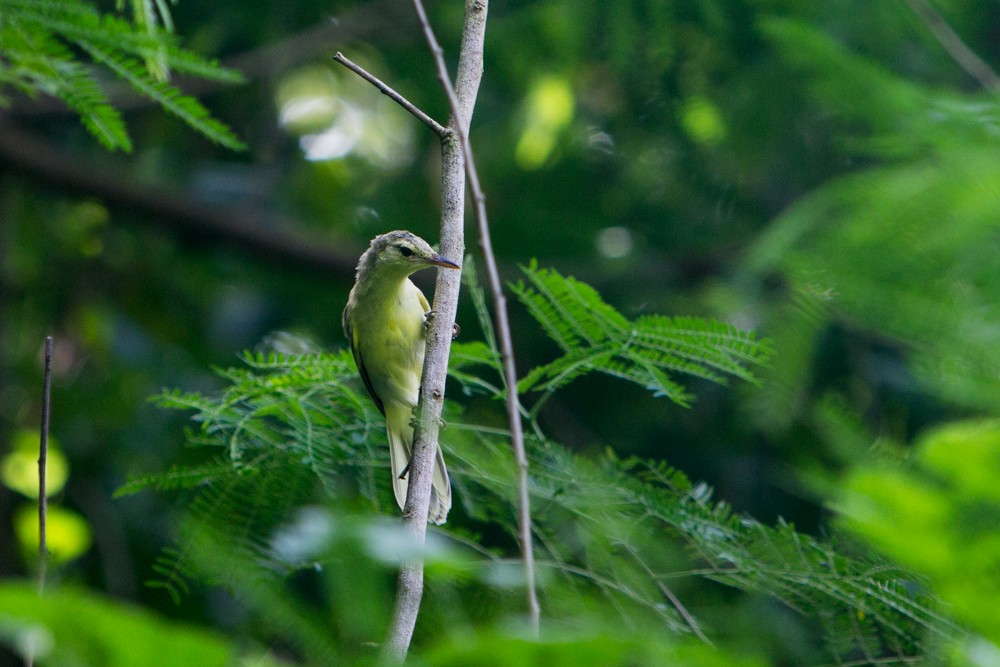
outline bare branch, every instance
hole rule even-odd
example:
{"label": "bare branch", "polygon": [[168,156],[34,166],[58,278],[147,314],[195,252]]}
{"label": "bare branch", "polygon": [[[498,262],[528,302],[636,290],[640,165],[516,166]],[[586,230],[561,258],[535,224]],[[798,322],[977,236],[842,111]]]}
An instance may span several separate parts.
{"label": "bare branch", "polygon": [[44,591],[48,558],[47,539],[46,533],[47,521],[47,455],[50,421],[51,391],[51,378],[53,342],[52,336],[47,336],[45,342],[43,391],[38,466],[39,487],[38,494],[39,543],[38,547],[39,559],[39,575],[38,582],[40,594]]}
{"label": "bare branch", "polygon": [[[468,134],[471,107],[468,99],[462,99],[451,83],[441,48],[432,30],[421,0],[413,0],[426,38],[434,57],[439,79],[447,94],[458,134],[470,187],[475,202],[475,216],[494,308],[494,316],[502,358],[506,389],[508,420],[518,473],[518,514],[519,534],[525,567],[529,613],[534,633],[539,634],[540,611],[535,585],[533,546],[528,485],[528,463],[525,446],[517,390],[517,380],[514,355],[505,297],[492,246],[484,194],[481,187]],[[484,24],[487,10],[487,0],[467,0],[466,21],[468,25],[470,15],[479,14]]]}
{"label": "bare branch", "polygon": [[926,0],[906,0],[908,6],[922,21],[941,45],[957,63],[986,89],[995,92],[1000,91],[1000,76],[990,68],[988,64],[972,51],[951,27],[940,13]]}
{"label": "bare branch", "polygon": [[332,58],[371,83],[381,92],[397,103],[412,115],[422,122],[443,139],[450,131],[413,104],[400,94],[369,72],[346,57],[339,50]]}

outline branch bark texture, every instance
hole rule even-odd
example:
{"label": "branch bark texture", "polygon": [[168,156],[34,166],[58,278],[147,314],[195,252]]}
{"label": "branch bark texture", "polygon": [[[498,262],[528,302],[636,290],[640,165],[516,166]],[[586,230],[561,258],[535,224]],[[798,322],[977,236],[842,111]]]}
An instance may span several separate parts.
{"label": "branch bark texture", "polygon": [[[456,79],[458,85],[453,88],[445,63],[442,50],[435,37],[420,0],[414,0],[426,38],[434,56],[439,79],[446,92],[453,115],[452,125],[456,130],[474,202],[475,217],[494,309],[494,324],[501,352],[506,392],[508,420],[517,471],[519,537],[525,570],[527,601],[532,630],[537,638],[540,621],[540,610],[535,585],[533,542],[531,522],[528,466],[517,387],[516,368],[505,297],[493,250],[484,193],[481,187],[469,137],[469,131],[472,108],[462,94],[463,75],[472,76],[481,77],[482,41],[470,46],[475,52],[480,68],[478,72],[463,72],[461,59]],[[466,6],[466,22],[470,21],[470,15],[480,12],[485,23],[487,0],[468,0]],[[467,44],[463,41],[463,53]]]}
{"label": "branch bark texture", "polygon": [[[438,271],[433,307],[435,314],[428,330],[420,402],[418,407],[407,498],[403,512],[403,524],[419,545],[425,540],[432,473],[440,428],[451,338],[457,308],[461,277],[458,271]],[[454,116],[449,125],[451,131],[442,137],[441,232],[441,254],[456,261],[464,256],[465,164],[459,134],[460,127]],[[457,76],[460,116],[467,125],[471,118],[483,69],[482,56],[487,10],[486,0],[467,0]],[[415,626],[423,591],[423,562],[412,561],[403,565],[400,572],[393,620],[383,650],[384,657],[401,662],[406,656]],[[427,30],[429,26],[419,0],[413,3]]]}

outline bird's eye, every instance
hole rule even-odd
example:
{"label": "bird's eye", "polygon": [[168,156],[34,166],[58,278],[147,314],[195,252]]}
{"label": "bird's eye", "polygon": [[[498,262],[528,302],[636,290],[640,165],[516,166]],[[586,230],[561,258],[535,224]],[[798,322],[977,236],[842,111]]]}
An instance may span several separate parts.
{"label": "bird's eye", "polygon": [[401,255],[405,257],[409,257],[413,255],[413,250],[407,246],[401,245],[397,246],[399,251]]}

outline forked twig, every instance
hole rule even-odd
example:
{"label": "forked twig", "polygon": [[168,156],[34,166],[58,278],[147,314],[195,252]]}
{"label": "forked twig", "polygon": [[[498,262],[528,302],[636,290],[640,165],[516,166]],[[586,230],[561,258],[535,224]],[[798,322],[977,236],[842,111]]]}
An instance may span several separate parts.
{"label": "forked twig", "polygon": [[[461,146],[470,187],[475,205],[475,216],[489,284],[493,298],[495,323],[500,345],[507,392],[506,399],[509,424],[518,473],[518,516],[519,534],[525,569],[529,613],[533,630],[537,637],[540,620],[540,612],[535,585],[533,546],[528,485],[528,466],[517,389],[517,380],[513,348],[505,298],[492,246],[484,195],[480,183],[468,134],[469,125],[449,76],[443,53],[431,27],[421,0],[413,0],[421,25],[435,61],[438,77],[447,95]],[[471,0],[485,14],[487,0]]]}
{"label": "forked twig", "polygon": [[422,122],[443,139],[450,135],[451,131],[443,126],[396,91],[359,65],[355,63],[338,51],[332,58],[370,83],[412,115]]}
{"label": "forked twig", "polygon": [[[371,83],[434,131],[442,140],[442,185],[443,189],[442,232],[442,250],[461,251],[464,247],[461,221],[464,191],[463,175],[467,176],[475,204],[474,209],[491,292],[507,390],[507,407],[511,436],[518,472],[518,522],[527,587],[528,605],[533,632],[538,635],[540,612],[535,585],[535,571],[528,487],[528,464],[521,421],[514,356],[505,298],[492,247],[485,202],[468,136],[468,127],[482,70],[482,51],[487,5],[487,0],[466,0],[466,17],[457,77],[459,91],[451,82],[440,45],[437,41],[420,0],[414,0],[414,6],[434,58],[438,77],[444,88],[453,115],[449,128],[444,128],[390,87],[338,52],[334,59]],[[407,498],[403,520],[418,540],[423,540],[426,528],[427,502],[415,499],[425,474],[421,441],[437,441],[437,428],[426,417],[440,417],[440,407],[426,404],[440,402],[444,390],[421,391],[424,398],[419,407]],[[383,653],[385,657],[400,661],[405,658],[417,616],[423,585],[422,563],[407,563],[401,568],[394,615]],[[446,318],[434,317],[428,336],[423,388],[438,381],[430,375],[436,356],[437,323],[450,328],[455,313],[449,309]],[[438,278],[434,310],[440,315],[445,314],[438,306],[438,299],[447,291],[444,301],[457,300],[457,281],[451,277],[452,272],[442,272]],[[460,186],[448,193],[448,181]],[[457,136],[460,151],[456,153],[453,142]]]}

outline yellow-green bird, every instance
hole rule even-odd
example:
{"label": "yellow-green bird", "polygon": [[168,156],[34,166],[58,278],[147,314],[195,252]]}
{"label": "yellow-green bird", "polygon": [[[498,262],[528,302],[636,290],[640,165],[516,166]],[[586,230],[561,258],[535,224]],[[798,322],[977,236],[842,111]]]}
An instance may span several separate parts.
{"label": "yellow-green bird", "polygon": [[[431,266],[458,269],[459,265],[436,253],[427,242],[407,231],[393,231],[376,237],[361,257],[357,268],[356,279],[343,314],[343,326],[361,377],[374,402],[385,417],[389,442],[394,495],[402,510],[407,492],[407,476],[413,440],[412,411],[418,402],[425,350],[425,328],[430,306],[422,291],[408,279],[412,273]],[[439,446],[433,477],[428,521],[443,524],[451,507],[451,488],[442,453]]]}

